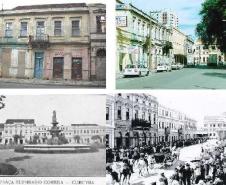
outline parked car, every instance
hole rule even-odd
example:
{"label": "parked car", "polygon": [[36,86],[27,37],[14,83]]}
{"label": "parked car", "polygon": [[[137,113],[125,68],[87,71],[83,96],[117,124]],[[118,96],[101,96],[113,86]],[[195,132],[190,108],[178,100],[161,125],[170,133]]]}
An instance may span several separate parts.
{"label": "parked car", "polygon": [[162,71],[167,71],[168,69],[166,65],[164,64],[158,64],[157,67],[157,72]]}
{"label": "parked car", "polygon": [[184,65],[179,63],[180,64],[176,64],[178,65],[178,69],[180,69],[184,68]]}
{"label": "parked car", "polygon": [[175,64],[175,63],[171,65],[172,69],[172,70],[176,70],[179,69],[178,66],[178,64]]}
{"label": "parked car", "polygon": [[139,64],[141,65],[128,64],[125,68],[123,74],[124,77],[131,76],[146,76],[144,75],[148,76],[149,75],[149,71],[148,68],[143,65]]}
{"label": "parked car", "polygon": [[172,71],[172,67],[171,64],[166,64],[167,70],[168,71]]}

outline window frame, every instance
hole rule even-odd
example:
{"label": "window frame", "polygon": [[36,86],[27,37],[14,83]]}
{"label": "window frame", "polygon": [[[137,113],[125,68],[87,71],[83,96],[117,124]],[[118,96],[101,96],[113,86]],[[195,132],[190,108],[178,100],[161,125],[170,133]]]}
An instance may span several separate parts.
{"label": "window frame", "polygon": [[[81,36],[81,19],[74,19],[72,20],[71,21],[71,35],[72,37],[76,37]],[[73,22],[77,22],[78,20],[78,29],[75,28],[77,27],[73,27]],[[78,34],[74,34],[78,32],[75,31],[79,31]]]}

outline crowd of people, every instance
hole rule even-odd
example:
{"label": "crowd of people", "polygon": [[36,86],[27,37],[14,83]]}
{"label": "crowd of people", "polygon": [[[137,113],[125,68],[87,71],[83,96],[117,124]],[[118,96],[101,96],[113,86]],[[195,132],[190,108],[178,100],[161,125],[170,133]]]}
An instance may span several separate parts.
{"label": "crowd of people", "polygon": [[[133,174],[137,176],[143,177],[154,174],[157,168],[168,169],[172,171],[171,176],[166,177],[164,173],[158,174],[159,179],[154,182],[150,182],[150,184],[155,185],[192,185],[196,184],[201,185],[226,185],[226,169],[224,165],[224,147],[218,143],[214,146],[208,148],[206,144],[207,143],[205,139],[195,139],[188,142],[182,142],[174,143],[174,145],[167,143],[161,143],[157,145],[144,145],[135,147],[127,148],[115,149],[107,148],[106,158],[107,160],[106,172],[107,174],[107,184],[119,184],[123,185],[130,184],[130,179]],[[198,143],[203,143],[199,158],[192,161],[186,162],[179,160],[180,153],[180,149],[185,146],[192,145]]]}

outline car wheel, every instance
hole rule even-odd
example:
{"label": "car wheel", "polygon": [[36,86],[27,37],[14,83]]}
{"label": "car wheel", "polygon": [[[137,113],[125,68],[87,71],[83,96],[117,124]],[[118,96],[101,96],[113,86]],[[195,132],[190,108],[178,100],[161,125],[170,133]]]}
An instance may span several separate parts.
{"label": "car wheel", "polygon": [[149,74],[149,71],[148,70],[146,76],[150,75]]}

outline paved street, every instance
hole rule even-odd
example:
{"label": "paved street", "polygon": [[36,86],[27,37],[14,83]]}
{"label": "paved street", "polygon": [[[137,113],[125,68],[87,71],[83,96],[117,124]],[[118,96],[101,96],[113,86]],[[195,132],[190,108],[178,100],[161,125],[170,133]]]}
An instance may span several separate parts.
{"label": "paved street", "polygon": [[174,165],[169,169],[156,169],[152,171],[151,172],[150,174],[145,176],[146,177],[140,177],[139,178],[138,173],[133,174],[131,178],[131,185],[150,185],[151,182],[158,181],[160,173],[163,171],[167,178],[169,178],[173,173],[174,168],[182,161],[187,162],[188,162],[195,159],[200,157],[201,149],[202,144],[196,144],[198,145],[187,146],[189,147],[184,147],[180,152],[180,156],[179,161],[175,161]]}
{"label": "paved street", "polygon": [[224,69],[212,69],[183,68],[185,69],[178,70],[174,70],[171,72],[165,72],[151,73],[149,76],[145,77],[139,77],[123,78],[121,77],[117,79],[116,84],[116,88],[119,89],[226,89],[226,70]]}
{"label": "paved street", "polygon": [[101,149],[100,148],[99,152],[93,153],[84,153],[62,154],[46,154],[24,153],[17,153],[12,150],[0,150],[0,163],[8,163],[13,165],[22,171],[24,176],[68,176],[73,177],[78,176],[82,177],[83,176],[88,176],[93,177],[97,176],[101,177],[105,175],[105,150]]}

